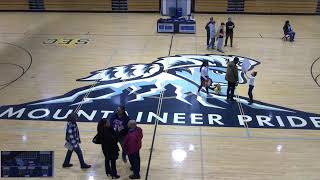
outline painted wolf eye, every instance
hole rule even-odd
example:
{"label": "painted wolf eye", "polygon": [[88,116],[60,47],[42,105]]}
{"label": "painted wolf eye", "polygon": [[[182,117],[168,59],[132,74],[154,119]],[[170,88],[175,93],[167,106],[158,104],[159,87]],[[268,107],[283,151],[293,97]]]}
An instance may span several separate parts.
{"label": "painted wolf eye", "polygon": [[216,70],[212,70],[213,73],[216,74],[224,75],[226,73],[224,71]]}

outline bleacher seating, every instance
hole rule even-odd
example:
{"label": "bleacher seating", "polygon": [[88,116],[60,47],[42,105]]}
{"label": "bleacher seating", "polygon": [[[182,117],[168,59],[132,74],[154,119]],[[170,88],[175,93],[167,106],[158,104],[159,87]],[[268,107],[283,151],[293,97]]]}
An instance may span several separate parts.
{"label": "bleacher seating", "polygon": [[228,0],[195,0],[195,11],[198,12],[227,12],[228,6]]}
{"label": "bleacher seating", "polygon": [[317,5],[317,0],[288,0],[284,1],[274,0],[246,0],[245,3],[245,11],[243,12],[256,13],[315,13]]}
{"label": "bleacher seating", "polygon": [[[117,0],[117,4],[115,0],[0,0],[0,10],[35,10],[74,11],[121,11],[128,12],[132,11],[151,12],[159,12],[160,6],[160,0]],[[276,14],[280,13],[287,14],[295,13],[308,14],[320,14],[320,0],[244,0],[194,0],[195,13],[226,13],[230,12],[241,13],[241,12],[248,13],[272,13]],[[122,6],[123,4],[128,6]]]}
{"label": "bleacher seating", "polygon": [[128,0],[128,11],[147,11],[154,12],[159,11],[159,0]]}
{"label": "bleacher seating", "polygon": [[53,10],[74,11],[111,11],[111,0],[44,0],[44,5],[46,10]]}
{"label": "bleacher seating", "polygon": [[29,5],[28,0],[0,0],[0,10],[29,10]]}
{"label": "bleacher seating", "polygon": [[316,14],[319,15],[320,15],[320,0],[318,0],[316,11]]}

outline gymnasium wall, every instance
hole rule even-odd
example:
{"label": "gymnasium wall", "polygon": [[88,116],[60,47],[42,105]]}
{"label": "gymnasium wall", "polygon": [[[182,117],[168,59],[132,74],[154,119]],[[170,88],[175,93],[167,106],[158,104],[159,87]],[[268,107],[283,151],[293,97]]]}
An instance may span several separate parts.
{"label": "gymnasium wall", "polygon": [[[0,0],[0,10],[5,11],[5,10],[44,11],[91,11],[120,12],[159,12],[160,6],[160,0]],[[197,13],[235,13],[280,14],[320,14],[320,0],[194,0],[194,11]]]}
{"label": "gymnasium wall", "polygon": [[319,6],[320,0],[195,0],[195,11],[201,13],[225,12],[226,13],[247,13],[268,14],[316,14]]}

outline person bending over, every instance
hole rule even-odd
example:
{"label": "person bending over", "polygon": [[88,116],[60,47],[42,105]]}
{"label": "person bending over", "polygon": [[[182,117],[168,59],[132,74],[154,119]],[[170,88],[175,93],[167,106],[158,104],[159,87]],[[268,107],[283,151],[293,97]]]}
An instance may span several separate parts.
{"label": "person bending over", "polygon": [[290,24],[289,20],[288,19],[285,23],[285,26],[284,24],[283,29],[285,36],[289,36],[290,42],[293,42],[295,38],[295,32],[293,30],[291,25]]}

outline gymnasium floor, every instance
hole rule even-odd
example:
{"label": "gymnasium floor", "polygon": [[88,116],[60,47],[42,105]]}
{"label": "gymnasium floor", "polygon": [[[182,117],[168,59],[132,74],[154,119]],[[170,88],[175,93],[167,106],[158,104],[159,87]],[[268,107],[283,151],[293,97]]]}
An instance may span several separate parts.
{"label": "gymnasium floor", "polygon": [[[34,13],[2,13],[0,17],[0,106],[21,104],[59,96],[78,88],[90,85],[94,82],[80,82],[75,80],[89,76],[91,72],[115,66],[142,63],[150,63],[162,57],[184,54],[202,55],[207,54],[221,54],[214,50],[207,50],[205,44],[206,39],[204,26],[211,15],[203,14],[194,15],[197,22],[197,34],[157,34],[155,22],[161,15],[154,14]],[[284,128],[252,128],[250,126],[232,127],[157,125],[152,156],[148,165],[154,130],[154,124],[140,124],[144,131],[143,146],[141,152],[141,174],[143,180],[149,168],[149,179],[154,180],[167,179],[177,180],[218,179],[260,179],[269,180],[300,179],[313,180],[320,179],[320,136],[319,130],[304,128],[300,129]],[[224,49],[226,55],[236,55],[251,58],[261,63],[254,69],[258,71],[254,93],[255,99],[265,103],[309,113],[320,114],[319,84],[320,64],[317,60],[320,56],[320,16],[277,16],[255,15],[232,15],[236,28],[233,48],[228,47]],[[79,168],[79,163],[75,154],[72,158],[73,167],[69,169],[60,168],[65,156],[64,139],[65,122],[36,120],[30,121],[22,119],[16,120],[1,119],[0,124],[0,150],[51,150],[55,152],[55,179],[105,179],[103,154],[100,147],[90,142],[96,131],[96,122],[79,122],[80,133],[85,161],[93,165],[91,169],[84,171]],[[297,34],[296,41],[292,43],[282,41],[282,26],[288,18]],[[127,179],[130,174],[129,165],[123,163],[119,158],[117,162],[120,179]],[[237,91],[240,96],[246,97],[247,85],[241,84]],[[225,21],[229,15],[213,15],[217,22]],[[165,104],[153,104],[158,109],[165,108]],[[73,40],[67,46],[63,41]],[[73,43],[77,41],[89,43]]]}

